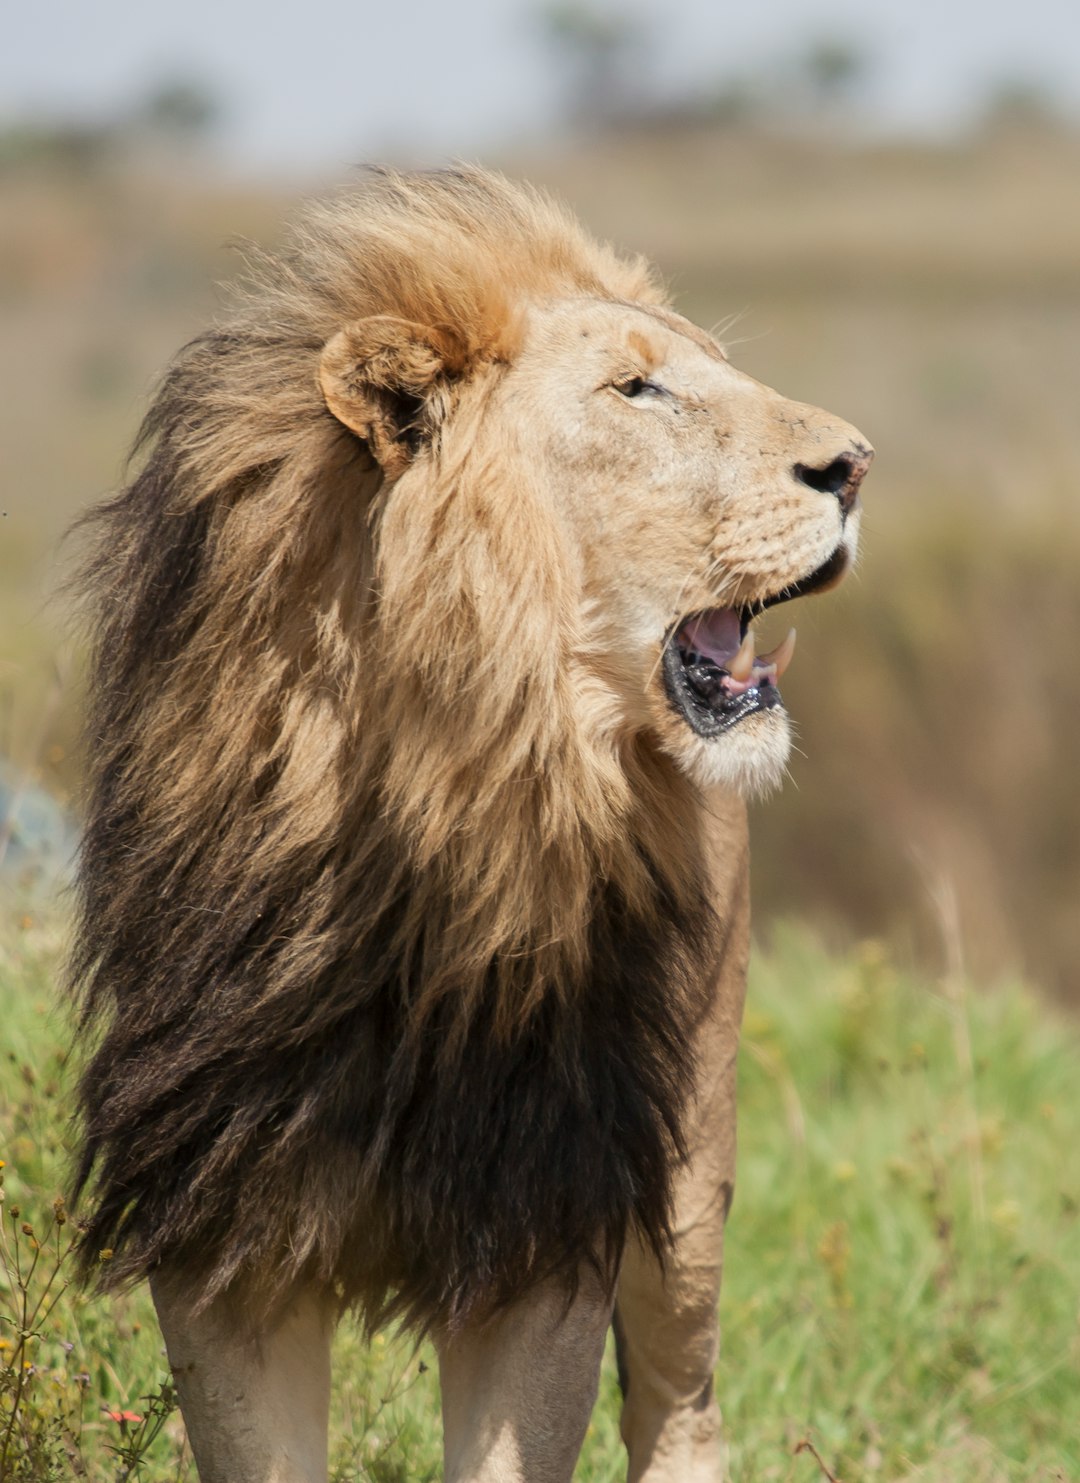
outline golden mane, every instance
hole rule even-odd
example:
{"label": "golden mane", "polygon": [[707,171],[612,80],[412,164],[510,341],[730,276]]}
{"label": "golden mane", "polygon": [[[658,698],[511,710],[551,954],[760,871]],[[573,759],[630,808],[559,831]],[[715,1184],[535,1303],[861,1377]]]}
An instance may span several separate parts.
{"label": "golden mane", "polygon": [[[474,449],[500,366],[513,360],[527,303],[575,294],[658,306],[664,299],[646,267],[596,243],[547,198],[477,170],[420,175],[373,174],[360,190],[310,210],[280,256],[255,255],[231,317],[182,351],[151,408],[138,442],[146,463],[129,488],[94,513],[95,551],[85,572],[95,647],[87,749],[90,780],[74,978],[104,1035],[81,1082],[85,1140],[79,1176],[97,1195],[85,1252],[114,1247],[109,1281],[134,1278],[167,1256],[203,1271],[207,1298],[238,1281],[269,1303],[299,1271],[314,1270],[376,1318],[394,1304],[419,1323],[448,1320],[516,1293],[548,1271],[571,1272],[590,1247],[609,1275],[630,1224],[659,1246],[665,1236],[694,1005],[684,970],[709,931],[688,785],[653,751],[614,747],[591,717],[575,586],[541,491],[514,486]],[[385,480],[368,447],[329,414],[317,380],[320,355],[341,326],[376,316],[422,326],[443,343],[442,417],[427,456]],[[546,1161],[560,1163],[566,1190],[553,1220]],[[610,1152],[612,1115],[630,1125],[625,1158]],[[465,1169],[466,1197],[449,1190],[447,1168]]]}

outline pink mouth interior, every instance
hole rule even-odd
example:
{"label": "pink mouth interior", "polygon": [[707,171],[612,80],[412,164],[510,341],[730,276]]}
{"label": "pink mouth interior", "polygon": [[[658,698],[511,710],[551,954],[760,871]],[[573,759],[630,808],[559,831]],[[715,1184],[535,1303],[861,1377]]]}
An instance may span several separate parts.
{"label": "pink mouth interior", "polygon": [[739,613],[733,608],[708,610],[690,619],[681,630],[680,638],[684,637],[688,647],[710,659],[720,668],[724,668],[737,652],[742,640]]}
{"label": "pink mouth interior", "polygon": [[692,651],[716,665],[723,673],[718,680],[722,689],[727,695],[738,696],[753,688],[776,683],[776,665],[770,662],[771,656],[755,657],[753,669],[748,679],[740,680],[727,673],[727,667],[740,649],[743,638],[739,611],[733,608],[708,609],[694,616],[683,625],[676,639],[684,650]]}

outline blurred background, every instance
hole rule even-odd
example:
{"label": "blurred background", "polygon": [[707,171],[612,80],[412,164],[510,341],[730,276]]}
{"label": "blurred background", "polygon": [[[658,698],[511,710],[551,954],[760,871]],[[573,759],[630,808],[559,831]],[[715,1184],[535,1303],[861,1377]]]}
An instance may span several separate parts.
{"label": "blurred background", "polygon": [[930,969],[963,964],[985,981],[1020,970],[1055,996],[1080,1004],[1080,792],[1075,785],[1080,676],[1076,659],[1080,529],[1080,8],[1066,0],[994,8],[970,0],[911,0],[901,9],[845,0],[761,0],[753,7],[673,0],[662,8],[630,0],[416,0],[406,7],[319,0],[275,11],[247,0],[189,0],[182,6],[60,0],[5,13],[0,91],[0,855],[19,868],[42,839],[58,850],[69,833],[62,811],[78,794],[79,647],[65,630],[63,531],[78,512],[115,486],[149,394],[173,350],[203,326],[238,259],[231,238],[272,243],[299,197],[345,181],[363,160],[426,164],[473,158],[556,189],[596,231],[656,258],[685,314],[722,331],[738,364],[757,377],[852,420],[876,443],[859,573],[834,596],[784,612],[800,629],[799,653],[784,689],[802,736],[788,787],[756,815],[755,894],[759,935],[782,917],[808,918],[829,942],[873,936]]}

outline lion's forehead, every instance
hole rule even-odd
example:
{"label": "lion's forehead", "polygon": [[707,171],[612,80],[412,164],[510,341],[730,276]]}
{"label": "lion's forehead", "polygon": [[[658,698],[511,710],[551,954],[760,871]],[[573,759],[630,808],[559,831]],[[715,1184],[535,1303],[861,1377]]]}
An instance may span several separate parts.
{"label": "lion's forehead", "polygon": [[634,354],[647,366],[658,367],[672,362],[690,364],[700,360],[705,365],[723,366],[729,363],[723,347],[701,327],[666,308],[623,301],[584,296],[554,300],[533,306],[528,318],[526,348],[563,349],[600,358],[605,355]]}

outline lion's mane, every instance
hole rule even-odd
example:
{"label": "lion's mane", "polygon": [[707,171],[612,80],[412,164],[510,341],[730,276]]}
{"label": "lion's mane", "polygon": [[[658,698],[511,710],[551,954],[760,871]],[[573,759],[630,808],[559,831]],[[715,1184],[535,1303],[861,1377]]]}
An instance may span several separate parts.
{"label": "lion's mane", "polygon": [[114,1284],[176,1262],[200,1276],[204,1298],[241,1284],[255,1305],[273,1303],[299,1277],[327,1281],[374,1322],[393,1311],[418,1324],[453,1323],[554,1273],[571,1283],[585,1258],[610,1276],[629,1229],[664,1247],[703,964],[715,949],[689,785],[645,744],[615,745],[590,723],[572,572],[542,498],[472,457],[471,423],[485,408],[464,399],[398,480],[384,479],[367,446],[330,415],[316,383],[320,350],[345,321],[393,315],[452,335],[457,386],[514,358],[523,302],[573,293],[654,304],[661,298],[646,269],[597,244],[547,199],[480,172],[375,174],[353,193],[310,211],[280,255],[254,258],[229,318],[180,352],[145,420],[134,482],[92,514],[86,581],[93,644],[87,750],[89,784],[73,974],[92,1041],[80,1088],[84,1138],[77,1182],[91,1191],[83,1259]]}

